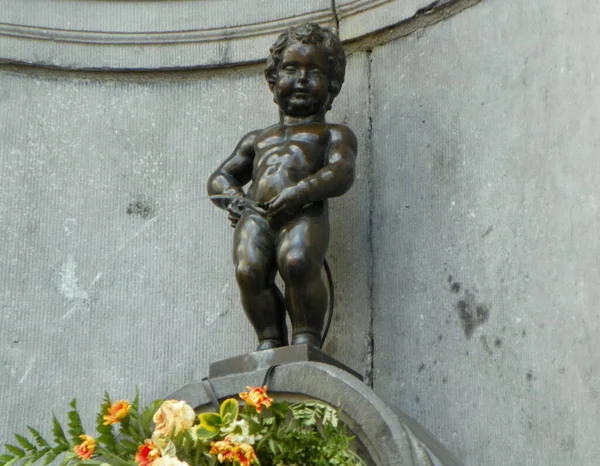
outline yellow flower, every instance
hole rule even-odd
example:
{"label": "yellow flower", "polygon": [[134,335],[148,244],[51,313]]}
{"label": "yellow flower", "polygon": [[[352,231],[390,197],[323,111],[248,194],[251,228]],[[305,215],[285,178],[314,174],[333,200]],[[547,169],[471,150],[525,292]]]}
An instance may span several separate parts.
{"label": "yellow flower", "polygon": [[118,423],[123,419],[128,416],[131,406],[127,400],[120,400],[113,403],[107,410],[107,414],[103,416],[105,422],[103,423],[105,426]]}
{"label": "yellow flower", "polygon": [[189,430],[193,425],[196,417],[193,408],[183,401],[171,400],[166,400],[159,408],[154,415],[153,418],[155,425],[154,435],[165,437],[177,436],[181,432]]}
{"label": "yellow flower", "polygon": [[271,406],[272,402],[272,398],[268,397],[266,392],[267,386],[253,388],[249,386],[246,388],[250,391],[240,393],[239,397],[249,405],[254,407],[259,414],[262,410],[263,406],[267,408]]}
{"label": "yellow flower", "polygon": [[79,438],[82,439],[82,444],[77,445],[73,448],[78,457],[83,460],[89,460],[96,448],[96,440],[92,437],[88,435],[80,435]]}

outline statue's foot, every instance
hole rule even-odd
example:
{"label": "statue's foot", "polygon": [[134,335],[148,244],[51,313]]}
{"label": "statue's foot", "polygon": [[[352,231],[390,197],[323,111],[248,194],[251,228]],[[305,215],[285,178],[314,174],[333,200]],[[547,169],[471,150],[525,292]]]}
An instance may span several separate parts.
{"label": "statue's foot", "polygon": [[321,339],[315,335],[308,333],[295,334],[292,340],[292,344],[295,345],[306,344],[314,347],[321,350]]}
{"label": "statue's foot", "polygon": [[265,339],[260,342],[256,350],[256,351],[260,351],[264,350],[277,348],[285,346],[283,342],[279,340],[275,339]]}

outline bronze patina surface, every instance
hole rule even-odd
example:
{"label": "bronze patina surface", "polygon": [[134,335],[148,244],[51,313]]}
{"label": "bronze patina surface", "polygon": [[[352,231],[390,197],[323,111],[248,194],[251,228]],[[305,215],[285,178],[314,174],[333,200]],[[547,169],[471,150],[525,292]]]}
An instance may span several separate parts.
{"label": "bronze patina surface", "polygon": [[[208,194],[224,196],[212,200],[217,206],[229,212],[229,220],[234,228],[233,254],[236,279],[240,290],[243,307],[258,336],[259,351],[287,345],[286,310],[292,324],[292,344],[305,344],[321,348],[328,297],[322,271],[330,235],[328,199],[343,194],[353,185],[357,144],[354,133],[346,125],[326,123],[325,115],[341,88],[344,78],[346,60],[339,38],[328,29],[310,23],[282,33],[271,47],[265,75],[279,110],[279,122],[272,126],[250,132],[242,138],[233,152],[208,179]],[[286,286],[282,293],[274,283],[278,272]]]}

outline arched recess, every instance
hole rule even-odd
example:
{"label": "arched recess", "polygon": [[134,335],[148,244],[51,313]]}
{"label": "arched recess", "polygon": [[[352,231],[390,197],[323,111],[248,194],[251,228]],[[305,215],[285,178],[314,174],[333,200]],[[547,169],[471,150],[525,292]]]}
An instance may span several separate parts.
{"label": "arched recess", "polygon": [[[43,0],[6,0],[0,13],[0,61],[66,69],[148,70],[228,66],[262,60],[269,46],[279,32],[293,25],[309,21],[325,24],[331,22],[333,17],[330,0],[283,1],[263,0],[143,0],[139,1],[121,0],[106,1],[72,0],[53,1]],[[337,0],[336,8],[340,24],[341,40],[349,41],[398,23],[411,16],[428,4],[427,0]]]}

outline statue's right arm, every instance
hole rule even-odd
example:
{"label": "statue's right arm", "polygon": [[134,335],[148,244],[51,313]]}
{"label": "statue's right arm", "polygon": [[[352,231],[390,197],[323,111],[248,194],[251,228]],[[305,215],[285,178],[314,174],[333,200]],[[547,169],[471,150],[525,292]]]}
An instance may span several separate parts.
{"label": "statue's right arm", "polygon": [[[220,195],[244,197],[243,186],[251,180],[255,153],[254,148],[254,143],[260,131],[254,131],[245,135],[240,141],[233,152],[215,171],[209,178],[207,184],[207,190],[209,195]],[[222,209],[226,209],[231,201],[230,199],[213,199],[212,202]]]}

